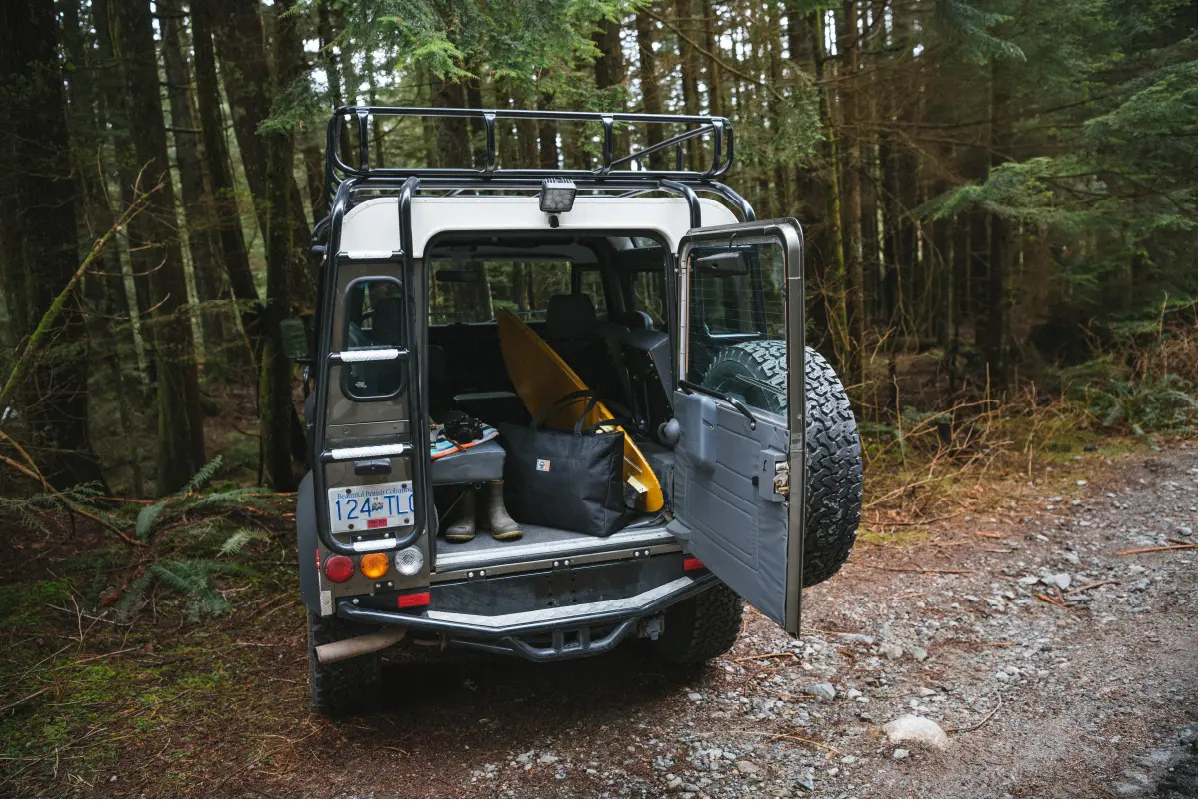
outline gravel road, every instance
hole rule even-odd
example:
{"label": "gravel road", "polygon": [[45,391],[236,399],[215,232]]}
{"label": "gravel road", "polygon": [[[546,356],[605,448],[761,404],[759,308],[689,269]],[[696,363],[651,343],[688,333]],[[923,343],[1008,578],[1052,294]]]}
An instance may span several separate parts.
{"label": "gravel road", "polygon": [[[1124,456],[1113,464],[1094,452],[1058,464],[1036,480],[994,478],[961,496],[963,512],[930,526],[895,526],[893,538],[866,537],[840,575],[804,595],[805,634],[794,640],[749,608],[736,649],[704,669],[682,672],[664,666],[638,641],[599,658],[546,665],[468,654],[399,653],[384,664],[387,693],[372,715],[332,724],[312,713],[307,696],[303,612],[288,604],[217,624],[230,640],[215,654],[202,649],[146,667],[149,648],[113,658],[138,684],[138,698],[71,737],[110,737],[91,762],[58,762],[58,752],[33,758],[25,790],[41,795],[346,796],[965,797],[1196,796],[1197,650],[1197,551],[1193,548],[1120,553],[1196,541],[1197,461],[1192,444]],[[948,748],[889,742],[884,727],[903,715],[917,715],[948,731]],[[186,715],[171,714],[171,700],[190,701]]]}
{"label": "gravel road", "polygon": [[[210,789],[246,793],[393,795],[760,797],[809,796],[1135,796],[1196,797],[1197,647],[1197,551],[1185,548],[1121,555],[1121,551],[1195,541],[1197,468],[1194,449],[1180,448],[1124,458],[1112,466],[1092,453],[1035,483],[1017,483],[999,509],[946,520],[926,538],[856,549],[852,564],[834,579],[806,594],[804,616],[809,632],[795,641],[751,610],[736,650],[702,671],[671,673],[635,643],[601,659],[540,666],[500,659],[455,656],[391,664],[386,674],[392,689],[377,715],[321,730],[302,745],[305,771],[255,779],[253,769],[217,781]],[[928,718],[950,732],[948,749],[888,742],[882,726],[906,713]]]}

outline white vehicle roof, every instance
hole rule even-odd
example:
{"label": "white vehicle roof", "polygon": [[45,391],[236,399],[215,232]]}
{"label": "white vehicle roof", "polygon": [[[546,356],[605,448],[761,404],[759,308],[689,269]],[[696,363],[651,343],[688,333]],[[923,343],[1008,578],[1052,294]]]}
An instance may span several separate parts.
{"label": "white vehicle roof", "polygon": [[[549,215],[540,210],[537,196],[525,197],[437,197],[417,196],[412,199],[413,258],[423,258],[427,242],[440,234],[450,232],[535,232],[568,231],[611,232],[616,238],[644,232],[660,236],[672,251],[677,250],[679,241],[691,228],[689,206],[684,198],[611,197],[578,196],[571,211],[557,214],[559,225],[557,229],[550,228]],[[366,200],[350,209],[343,220],[340,248],[345,251],[393,252],[401,249],[397,197],[383,197]],[[739,222],[731,210],[716,200],[700,199],[702,227]]]}

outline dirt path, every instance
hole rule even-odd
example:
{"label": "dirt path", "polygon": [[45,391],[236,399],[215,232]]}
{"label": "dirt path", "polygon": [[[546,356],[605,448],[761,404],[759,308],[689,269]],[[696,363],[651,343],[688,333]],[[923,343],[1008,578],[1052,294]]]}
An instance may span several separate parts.
{"label": "dirt path", "polygon": [[[56,693],[61,712],[36,700],[10,724],[0,792],[58,795],[509,796],[1159,796],[1195,797],[1197,697],[1197,556],[1194,548],[1119,555],[1118,551],[1195,541],[1197,467],[1194,449],[1136,453],[1109,467],[1097,454],[1056,467],[1036,484],[1015,481],[1001,505],[936,523],[932,531],[910,527],[889,544],[863,544],[840,576],[805,595],[806,635],[794,641],[752,611],[735,651],[701,672],[672,674],[635,642],[603,658],[549,665],[457,654],[398,658],[385,669],[389,691],[374,715],[333,725],[309,714],[301,619],[284,576],[244,613],[190,632],[181,644],[162,629],[146,642],[114,631],[105,649],[132,651],[106,659],[71,658],[72,670],[89,672]],[[886,744],[881,725],[909,711],[959,730],[944,753]],[[1068,608],[1041,599],[1057,581],[1068,582]],[[58,715],[71,715],[55,740],[34,730],[52,731]],[[812,686],[832,684],[834,700],[814,698]],[[1075,596],[1069,590],[1108,581]]]}

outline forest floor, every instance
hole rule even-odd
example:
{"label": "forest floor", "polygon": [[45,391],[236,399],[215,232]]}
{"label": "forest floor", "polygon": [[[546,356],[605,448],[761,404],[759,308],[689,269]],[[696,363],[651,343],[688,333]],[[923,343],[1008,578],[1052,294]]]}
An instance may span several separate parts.
{"label": "forest floor", "polygon": [[[965,490],[949,513],[925,526],[894,526],[889,537],[865,530],[845,570],[804,596],[805,633],[793,640],[748,607],[744,629],[733,651],[703,669],[679,673],[655,661],[640,641],[595,659],[545,665],[467,654],[397,653],[385,666],[386,693],[372,714],[333,724],[309,709],[304,617],[294,579],[294,560],[283,539],[256,579],[229,579],[223,588],[235,611],[189,624],[179,603],[156,597],[130,626],[80,606],[71,584],[45,565],[18,576],[9,551],[0,600],[0,796],[513,796],[820,797],[1125,796],[1196,797],[1197,649],[1197,551],[1191,548],[1121,553],[1196,541],[1197,462],[1194,441],[1107,457],[1103,451],[1064,458],[1034,482],[1017,475]],[[887,743],[881,726],[908,712],[932,719],[952,733],[945,752]],[[71,548],[65,540],[46,545],[48,552]],[[1051,587],[1067,584],[1065,605]]]}

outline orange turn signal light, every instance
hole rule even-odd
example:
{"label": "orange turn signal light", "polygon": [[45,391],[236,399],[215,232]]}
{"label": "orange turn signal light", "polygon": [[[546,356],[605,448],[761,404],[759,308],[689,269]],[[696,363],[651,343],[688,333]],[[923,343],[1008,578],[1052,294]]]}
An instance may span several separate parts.
{"label": "orange turn signal light", "polygon": [[360,561],[360,569],[363,575],[371,579],[378,579],[384,576],[388,572],[390,560],[387,554],[377,552],[367,554],[362,557]]}

